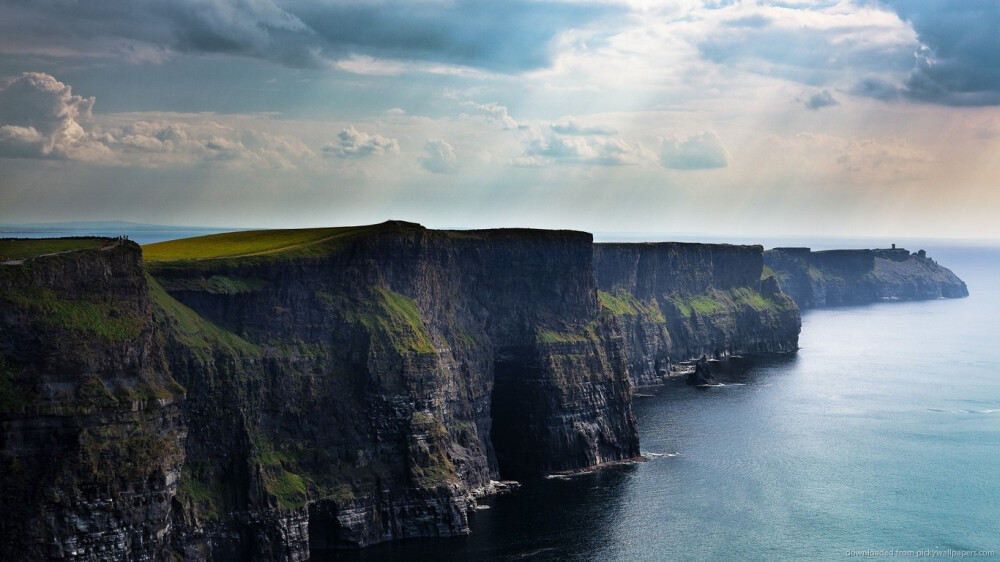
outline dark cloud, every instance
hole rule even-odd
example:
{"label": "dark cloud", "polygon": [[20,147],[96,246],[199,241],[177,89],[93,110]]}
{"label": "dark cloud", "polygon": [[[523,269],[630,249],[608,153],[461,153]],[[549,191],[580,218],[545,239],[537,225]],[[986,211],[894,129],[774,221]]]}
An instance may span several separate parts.
{"label": "dark cloud", "polygon": [[714,132],[709,131],[699,135],[692,136],[682,139],[674,139],[665,141],[660,153],[660,162],[665,168],[685,170],[724,168],[730,164],[730,157],[721,140]]}
{"label": "dark cloud", "polygon": [[366,1],[317,2],[312,0],[222,0],[211,2],[196,0],[103,0],[99,2],[38,1],[0,4],[0,48],[8,51],[56,54],[70,51],[142,58],[142,53],[153,54],[166,50],[199,53],[226,53],[275,61],[292,66],[310,67],[353,55],[455,64],[501,72],[514,73],[544,67],[551,62],[550,41],[561,31],[586,24],[625,8],[557,2],[458,0],[452,2]]}
{"label": "dark cloud", "polygon": [[827,89],[812,95],[809,99],[804,102],[805,108],[815,111],[825,107],[839,105],[839,103]]}
{"label": "dark cloud", "polygon": [[901,93],[912,100],[958,106],[1000,105],[1000,4],[993,0],[881,0],[879,4],[890,7],[903,19],[911,24],[924,48],[916,52],[917,64],[905,83]]}
{"label": "dark cloud", "polygon": [[844,71],[905,72],[913,65],[912,46],[888,43],[881,39],[882,30],[860,19],[824,27],[797,26],[789,28],[758,14],[728,21],[697,44],[701,56],[714,63],[738,67],[750,71],[818,86],[828,82],[831,77]]}
{"label": "dark cloud", "polygon": [[851,94],[859,96],[875,98],[884,101],[892,101],[897,99],[901,96],[901,91],[900,87],[878,77],[871,76],[860,80],[850,91]]}

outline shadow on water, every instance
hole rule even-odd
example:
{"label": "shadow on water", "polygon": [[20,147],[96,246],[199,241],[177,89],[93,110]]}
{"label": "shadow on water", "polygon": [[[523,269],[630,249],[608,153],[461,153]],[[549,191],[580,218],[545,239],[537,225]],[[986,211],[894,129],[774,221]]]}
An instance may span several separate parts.
{"label": "shadow on water", "polygon": [[484,503],[490,508],[479,510],[469,516],[472,535],[442,539],[414,539],[385,544],[355,551],[313,553],[312,560],[324,561],[339,560],[364,561],[428,560],[449,561],[484,560],[511,561],[580,560],[589,559],[588,553],[605,547],[615,539],[610,533],[615,515],[607,506],[619,503],[628,482],[636,470],[636,465],[616,465],[591,473],[562,478],[527,480],[516,493],[491,499]]}
{"label": "shadow on water", "polygon": [[688,402],[696,409],[698,402],[738,397],[741,393],[732,393],[737,387],[764,384],[792,368],[797,360],[796,353],[778,355],[737,357],[711,363],[713,374],[724,386],[703,390],[684,384],[683,377],[670,378],[664,384],[638,389],[635,405],[643,452],[651,451],[649,463],[617,465],[570,477],[526,480],[516,493],[486,500],[487,507],[470,515],[471,535],[453,538],[404,540],[352,551],[314,553],[312,559],[322,561],[342,560],[351,561],[439,560],[444,561],[487,560],[507,561],[594,560],[622,555],[622,539],[630,533],[621,529],[622,521],[629,520],[629,511],[641,507],[642,501],[637,498],[637,475],[662,470],[649,465],[671,460],[670,443],[678,444],[671,434],[685,431],[686,423],[676,423],[671,419],[673,410],[668,403]]}

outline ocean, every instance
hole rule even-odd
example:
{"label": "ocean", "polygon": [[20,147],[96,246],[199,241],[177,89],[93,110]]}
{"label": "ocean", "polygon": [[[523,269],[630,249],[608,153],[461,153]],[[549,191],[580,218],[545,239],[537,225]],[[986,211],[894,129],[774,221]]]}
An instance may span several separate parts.
{"label": "ocean", "polygon": [[609,468],[571,478],[530,480],[515,494],[496,498],[471,516],[472,536],[405,541],[315,560],[576,560],[581,561],[918,559],[991,559],[1000,555],[1000,248],[927,248],[929,254],[968,282],[971,297],[963,299],[880,303],[862,306],[805,311],[799,352],[781,357],[735,359],[719,375],[726,386],[699,390],[677,381],[637,392],[635,407],[646,462]]}

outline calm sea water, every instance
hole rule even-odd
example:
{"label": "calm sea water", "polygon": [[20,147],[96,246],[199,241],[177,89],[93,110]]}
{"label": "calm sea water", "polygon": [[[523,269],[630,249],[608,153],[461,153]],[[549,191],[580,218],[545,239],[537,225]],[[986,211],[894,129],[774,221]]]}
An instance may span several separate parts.
{"label": "calm sea water", "polygon": [[68,224],[64,226],[56,225],[9,225],[0,224],[0,238],[86,237],[115,237],[123,235],[141,245],[182,238],[201,236],[234,230],[206,227],[185,227],[146,225],[126,223],[95,223],[84,225]]}
{"label": "calm sea water", "polygon": [[811,311],[804,314],[800,352],[786,357],[736,361],[724,376],[729,385],[700,391],[674,381],[635,399],[642,449],[651,460],[635,465],[614,467],[569,479],[528,481],[517,494],[498,498],[472,516],[472,536],[452,539],[407,541],[338,556],[354,560],[833,560],[850,558],[858,552],[905,560],[907,551],[991,551],[1000,559],[1000,249],[928,249],[931,254],[967,281],[972,295],[966,299],[892,303]]}

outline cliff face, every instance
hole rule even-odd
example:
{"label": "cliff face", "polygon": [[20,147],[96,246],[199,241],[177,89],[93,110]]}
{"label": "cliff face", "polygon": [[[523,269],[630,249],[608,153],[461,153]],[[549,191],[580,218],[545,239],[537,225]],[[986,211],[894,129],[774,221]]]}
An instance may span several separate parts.
{"label": "cliff face", "polygon": [[139,560],[164,558],[171,526],[170,511],[184,456],[183,443],[185,432],[178,405],[184,390],[170,377],[152,319],[139,246],[129,242],[115,244],[108,240],[105,248],[40,257],[17,264],[0,264],[0,495],[5,509],[0,518],[0,559],[9,560],[60,558],[79,560]]}
{"label": "cliff face", "polygon": [[617,318],[623,323],[627,359],[634,384],[656,383],[672,363],[706,355],[716,357],[757,352],[783,352],[796,350],[801,323],[797,307],[780,289],[773,278],[763,275],[762,247],[713,244],[650,243],[646,244],[595,244],[594,261],[600,298],[606,314]]}
{"label": "cliff face", "polygon": [[[140,559],[305,560],[311,551],[367,545],[395,539],[467,534],[469,508],[501,480],[574,470],[638,456],[637,430],[631,408],[632,382],[653,383],[673,362],[694,357],[795,349],[799,327],[798,309],[762,271],[761,247],[689,244],[600,244],[585,233],[519,230],[447,232],[394,222],[368,227],[196,239],[144,264],[137,246],[125,241],[0,265],[0,398],[2,497],[10,508],[0,519],[4,558]],[[259,243],[274,235],[284,240],[277,249]]]}
{"label": "cliff face", "polygon": [[163,290],[157,297],[171,371],[190,390],[185,408],[189,431],[179,505],[176,549],[192,554],[210,552],[212,557],[237,559],[261,550],[278,559],[302,559],[311,549],[358,546],[407,537],[468,534],[467,509],[476,496],[489,491],[494,480],[590,467],[598,463],[639,456],[619,323],[600,315],[589,234],[566,232],[515,231],[439,232],[403,223],[386,223],[364,233],[328,242],[320,254],[287,260],[277,256],[153,264],[149,269]]}
{"label": "cliff face", "polygon": [[890,300],[953,298],[969,296],[966,284],[953,273],[926,256],[922,250],[912,254],[905,249],[837,250],[812,252],[809,248],[775,248],[764,253],[766,264],[773,270],[781,288],[802,308],[856,304]]}

